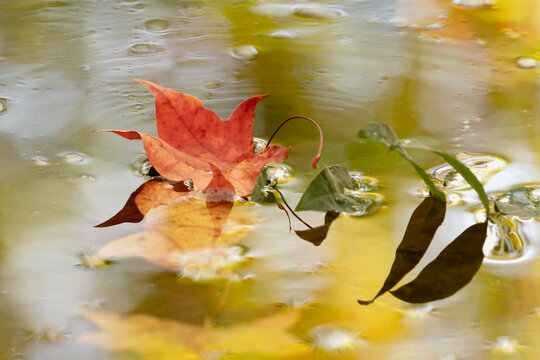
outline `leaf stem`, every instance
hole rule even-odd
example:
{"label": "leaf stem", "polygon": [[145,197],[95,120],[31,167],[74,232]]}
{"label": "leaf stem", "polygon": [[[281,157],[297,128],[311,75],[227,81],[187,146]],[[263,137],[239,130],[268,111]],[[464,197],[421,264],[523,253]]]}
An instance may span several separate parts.
{"label": "leaf stem", "polygon": [[280,196],[284,204],[287,208],[293,215],[295,217],[300,221],[306,226],[311,229],[314,228],[307,223],[294,212],[294,211],[289,205],[286,201],[282,193],[274,186],[272,186],[273,190],[275,190]]}
{"label": "leaf stem", "polygon": [[277,133],[285,124],[291,120],[296,119],[304,119],[312,123],[317,127],[319,134],[320,139],[318,151],[312,162],[312,168],[318,168],[318,163],[320,159],[322,154],[323,142],[324,141],[323,137],[323,133],[321,128],[317,122],[312,119],[308,117],[302,116],[293,116],[283,121],[273,133],[270,137],[267,143],[266,147],[268,147],[274,137]]}

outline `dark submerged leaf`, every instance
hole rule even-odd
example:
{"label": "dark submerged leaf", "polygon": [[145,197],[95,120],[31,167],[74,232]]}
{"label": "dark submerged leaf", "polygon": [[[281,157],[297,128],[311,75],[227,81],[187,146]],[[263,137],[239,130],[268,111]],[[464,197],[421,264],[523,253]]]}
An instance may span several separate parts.
{"label": "dark submerged leaf", "polygon": [[326,212],[330,211],[339,212],[353,212],[365,210],[366,206],[371,205],[371,203],[361,203],[355,196],[346,193],[346,189],[350,190],[354,190],[354,183],[346,168],[341,165],[332,165],[324,168],[314,179],[309,185],[296,207],[294,211],[321,211]]}
{"label": "dark submerged leaf", "polygon": [[523,217],[540,217],[540,197],[532,192],[537,189],[522,186],[514,189],[509,190],[496,199],[496,205],[498,210],[504,214],[509,215]]}
{"label": "dark submerged leaf", "polygon": [[382,287],[374,298],[368,301],[358,300],[359,304],[366,305],[371,304],[377,298],[394,287],[401,279],[417,265],[427,250],[437,230],[444,220],[446,209],[446,204],[431,196],[425,199],[413,212],[402,240],[396,251],[396,255],[390,271]]}
{"label": "dark submerged leaf", "polygon": [[273,192],[267,190],[270,183],[267,175],[266,168],[264,168],[259,175],[256,180],[251,196],[251,200],[258,203],[276,203],[276,199]]}
{"label": "dark submerged leaf", "polygon": [[[153,208],[161,205],[178,197],[183,193],[188,192],[189,188],[182,182],[172,182],[162,179],[150,179],[137,188],[130,196],[122,209],[118,213],[108,220],[94,227],[108,227],[128,222],[133,223],[137,223],[143,220],[147,212]],[[166,188],[162,186],[155,186],[158,184],[165,184],[168,183],[171,188]],[[144,206],[145,210],[141,211],[140,206]],[[144,204],[137,204],[137,200]]]}
{"label": "dark submerged leaf", "polygon": [[131,223],[138,223],[144,219],[144,214],[141,213],[135,202],[137,195],[141,192],[145,185],[145,183],[137,188],[130,196],[124,206],[119,212],[109,219],[93,227],[109,227],[128,222]]}
{"label": "dark submerged leaf", "polygon": [[305,230],[295,230],[295,233],[301,238],[311,243],[316,246],[319,246],[326,238],[329,230],[332,223],[340,214],[336,212],[330,211],[326,213],[325,218],[324,224],[320,226]]}
{"label": "dark submerged leaf", "polygon": [[426,266],[414,280],[407,284],[390,293],[399,299],[411,303],[424,303],[433,301],[443,299],[452,295],[469,283],[481,266],[484,256],[482,250],[486,237],[488,221],[472,225],[461,234],[440,253],[439,256]]}

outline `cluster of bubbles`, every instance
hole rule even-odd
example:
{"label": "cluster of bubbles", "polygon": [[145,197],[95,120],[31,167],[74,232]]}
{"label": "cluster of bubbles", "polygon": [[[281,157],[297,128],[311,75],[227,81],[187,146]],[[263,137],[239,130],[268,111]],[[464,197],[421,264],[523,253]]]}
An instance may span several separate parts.
{"label": "cluster of bubbles", "polygon": [[357,211],[345,213],[345,215],[356,217],[369,215],[375,213],[382,204],[383,196],[376,192],[378,189],[378,181],[372,177],[366,176],[359,172],[351,171],[349,174],[353,181],[353,190],[347,191],[347,194],[354,197],[358,202]]}

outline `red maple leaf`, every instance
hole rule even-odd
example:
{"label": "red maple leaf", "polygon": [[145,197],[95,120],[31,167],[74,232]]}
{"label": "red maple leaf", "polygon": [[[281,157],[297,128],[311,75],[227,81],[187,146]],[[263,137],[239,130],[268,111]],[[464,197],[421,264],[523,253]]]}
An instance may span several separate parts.
{"label": "red maple leaf", "polygon": [[289,150],[280,146],[269,146],[255,155],[253,149],[253,133],[254,111],[257,102],[269,95],[252,97],[241,103],[227,120],[223,121],[212,111],[204,107],[200,100],[188,94],[176,92],[145,80],[135,79],[149,88],[155,97],[157,128],[158,138],[137,131],[103,130],[113,132],[129,140],[142,139],[148,160],[162,176],[170,180],[181,181],[189,178],[193,181],[195,189],[206,189],[212,181],[213,176],[222,176],[218,172],[224,177],[222,183],[230,183],[238,195],[247,196],[251,194],[256,179],[264,166],[270,163],[276,164],[282,162],[287,158]]}

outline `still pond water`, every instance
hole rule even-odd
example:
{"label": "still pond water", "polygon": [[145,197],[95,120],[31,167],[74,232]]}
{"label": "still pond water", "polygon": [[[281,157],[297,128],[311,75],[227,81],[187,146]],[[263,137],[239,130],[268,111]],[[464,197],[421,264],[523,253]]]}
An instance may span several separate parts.
{"label": "still pond water", "polygon": [[[357,141],[356,132],[370,121],[385,121],[402,137],[413,137],[476,163],[490,195],[518,185],[540,183],[540,2],[536,0],[430,0],[240,1],[168,0],[80,1],[0,0],[0,163],[4,173],[0,181],[0,359],[539,359],[540,351],[540,259],[537,252],[540,227],[535,219],[516,219],[505,238],[515,246],[502,254],[493,249],[498,229],[491,229],[483,266],[469,285],[448,299],[421,305],[410,305],[386,294],[367,307],[355,301],[372,297],[384,281],[412,210],[422,201],[423,186],[411,168],[396,155],[378,145]],[[326,141],[321,165],[342,164],[371,178],[382,206],[368,216],[339,216],[324,243],[318,248],[290,233],[285,215],[277,207],[246,204],[235,206],[223,235],[239,240],[232,246],[201,248],[182,254],[183,272],[172,271],[140,258],[119,258],[103,265],[94,255],[107,243],[141,232],[141,224],[124,224],[107,228],[93,228],[116,213],[145,178],[139,172],[142,144],[92,130],[107,128],[134,130],[155,134],[153,96],[133,78],[140,78],[196,96],[225,119],[243,99],[256,95],[272,94],[257,106],[254,135],[265,140],[285,118],[295,115],[309,116],[321,123]],[[319,139],[314,128],[300,122],[288,124],[275,141],[292,149],[286,165],[289,177],[279,186],[293,204],[317,172],[309,167]],[[453,205],[420,267],[431,261],[442,248],[479,217],[480,204],[474,192],[460,185],[457,179],[448,192]],[[437,159],[423,153],[414,154],[426,169],[440,165]],[[322,214],[306,214],[307,221],[322,222]]]}

